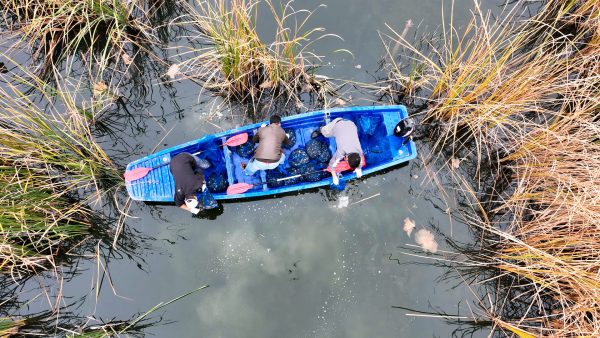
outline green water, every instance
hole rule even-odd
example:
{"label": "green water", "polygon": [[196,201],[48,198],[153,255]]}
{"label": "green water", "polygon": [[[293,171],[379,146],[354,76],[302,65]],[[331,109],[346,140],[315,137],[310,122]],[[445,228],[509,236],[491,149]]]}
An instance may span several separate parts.
{"label": "green water", "polygon": [[[427,264],[430,260],[403,255],[399,246],[416,243],[402,229],[406,216],[415,221],[418,229],[438,230],[458,240],[469,241],[469,231],[442,211],[449,207],[442,199],[437,185],[429,179],[420,157],[405,166],[352,183],[342,195],[323,189],[276,198],[224,204],[222,214],[213,219],[197,219],[173,206],[151,205],[133,202],[127,227],[137,232],[130,237],[137,246],[132,257],[119,254],[105,262],[107,267],[97,301],[95,295],[99,269],[95,260],[83,261],[78,267],[79,274],[65,282],[62,292],[73,299],[84,297],[83,305],[74,312],[84,316],[125,319],[204,284],[211,286],[158,312],[169,325],[155,325],[145,331],[158,337],[449,337],[457,327],[440,319],[407,316],[407,312],[392,306],[401,306],[423,311],[455,313],[467,314],[466,302],[473,302],[471,292],[457,280],[442,281],[438,279],[447,269]],[[118,155],[122,165],[141,156],[224,129],[235,127],[245,122],[221,108],[219,99],[199,95],[199,88],[188,81],[179,81],[168,87],[161,85],[149,65],[142,82],[132,85],[128,98],[128,114],[115,116],[122,124],[116,135],[103,137],[103,146]],[[409,18],[421,32],[431,31],[441,23],[441,3],[449,12],[451,2],[438,0],[362,1],[335,0],[322,2],[327,6],[317,10],[309,23],[310,27],[324,27],[326,32],[341,36],[344,40],[329,38],[312,45],[314,52],[323,56],[324,65],[319,74],[370,83],[385,75],[376,71],[384,51],[379,32],[387,32],[386,23],[400,32]],[[456,1],[454,25],[467,24],[471,1]],[[348,89],[346,95],[354,105],[371,104],[373,99]],[[295,8],[315,9],[321,1],[296,1]],[[261,25],[261,34],[270,39],[269,24]],[[339,208],[341,196],[348,196],[349,207]],[[487,1],[484,8],[496,9],[495,1]],[[426,144],[419,144],[421,156],[426,156]],[[440,250],[449,250],[439,235]],[[348,48],[354,55],[333,51]]]}

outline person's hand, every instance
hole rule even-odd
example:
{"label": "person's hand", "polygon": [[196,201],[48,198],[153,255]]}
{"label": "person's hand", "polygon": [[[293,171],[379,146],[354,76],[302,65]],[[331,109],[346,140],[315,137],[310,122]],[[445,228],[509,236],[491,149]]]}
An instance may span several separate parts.
{"label": "person's hand", "polygon": [[360,168],[356,168],[354,171],[356,175],[357,178],[361,178],[362,176],[362,170]]}
{"label": "person's hand", "polygon": [[334,172],[332,176],[333,182],[333,184],[337,186],[338,184],[339,186],[339,179],[337,174],[335,173]]}
{"label": "person's hand", "polygon": [[189,209],[192,214],[197,215],[201,210],[202,209],[196,208],[191,208]]}

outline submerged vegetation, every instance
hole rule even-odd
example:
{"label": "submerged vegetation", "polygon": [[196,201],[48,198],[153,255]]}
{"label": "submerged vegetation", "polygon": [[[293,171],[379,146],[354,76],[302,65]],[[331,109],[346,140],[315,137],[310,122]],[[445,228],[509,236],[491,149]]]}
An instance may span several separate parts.
{"label": "submerged vegetation", "polygon": [[[481,235],[480,252],[469,258],[496,271],[495,276],[482,275],[480,279],[498,286],[490,289],[497,301],[485,311],[496,328],[524,337],[545,336],[598,336],[600,332],[600,222],[600,142],[600,5],[596,0],[573,1],[540,1],[539,12],[528,19],[521,15],[525,1],[506,9],[502,15],[495,17],[477,10],[470,23],[462,31],[453,26],[445,27],[440,41],[425,51],[416,47],[395,32],[391,34],[391,44],[401,44],[410,60],[403,63],[417,63],[425,67],[420,74],[422,92],[427,93],[423,121],[435,127],[432,131],[436,136],[434,156],[448,155],[448,167],[455,175],[472,207],[465,218]],[[390,80],[414,94],[414,89],[406,85],[405,65],[390,54]],[[458,158],[471,163],[476,171],[468,173],[451,166],[451,160]]]}

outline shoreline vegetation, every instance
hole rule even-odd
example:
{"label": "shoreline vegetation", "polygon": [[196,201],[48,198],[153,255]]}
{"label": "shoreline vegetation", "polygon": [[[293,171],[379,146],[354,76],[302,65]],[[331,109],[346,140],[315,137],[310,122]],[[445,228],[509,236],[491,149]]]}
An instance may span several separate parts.
{"label": "shoreline vegetation", "polygon": [[[406,38],[410,23],[400,33],[390,26],[382,36],[387,54],[387,85],[379,90],[397,102],[419,108],[423,129],[431,138],[431,161],[442,161],[460,187],[466,207],[451,212],[473,228],[478,247],[462,250],[468,263],[484,267],[465,281],[482,292],[480,310],[472,322],[489,324],[492,331],[524,337],[547,336],[600,336],[600,69],[600,4],[595,0],[541,0],[533,3],[519,0],[506,6],[500,17],[482,12],[475,0],[472,19],[466,27],[456,27],[445,19],[439,37],[428,36],[415,43]],[[0,34],[13,44],[0,54],[0,258],[1,285],[11,289],[28,278],[50,272],[58,280],[60,267],[86,255],[100,260],[95,244],[116,245],[124,216],[101,230],[113,238],[107,241],[94,234],[109,217],[104,209],[122,212],[116,202],[123,183],[122,169],[103,149],[95,133],[115,105],[126,108],[122,94],[125,79],[137,71],[142,58],[152,60],[164,71],[156,82],[187,81],[222,98],[224,102],[248,107],[247,118],[256,119],[261,112],[284,107],[294,113],[308,101],[320,107],[341,102],[330,79],[317,74],[322,57],[310,52],[311,44],[323,38],[340,38],[308,25],[313,11],[293,9],[291,2],[275,4],[269,0],[164,1],[84,0],[49,1],[37,0],[9,0],[0,5]],[[106,336],[126,331],[135,334],[154,323],[141,320],[170,301],[136,318],[89,327],[85,321],[59,333],[52,323],[69,310],[27,316],[15,315],[23,305],[3,301],[14,296],[0,293],[5,317],[0,317],[0,336],[23,335],[51,330],[62,335]],[[257,34],[256,20],[262,20],[265,8],[276,32],[271,42],[266,42]],[[176,56],[166,57],[172,32],[189,43],[175,48]],[[32,64],[20,64],[12,59],[13,53],[29,55]]]}
{"label": "shoreline vegetation", "polygon": [[389,36],[388,52],[399,44],[404,50],[405,63],[395,62],[397,55],[388,55],[390,79],[399,90],[398,96],[414,96],[420,90],[429,94],[424,100],[423,125],[431,125],[432,160],[442,159],[460,186],[467,206],[460,217],[475,230],[479,239],[478,248],[465,253],[470,263],[485,267],[470,284],[485,284],[489,293],[481,295],[481,313],[474,321],[491,322],[494,328],[523,337],[590,337],[600,335],[600,141],[600,3],[594,0],[572,1],[538,1],[539,11],[529,18],[523,18],[526,3],[520,2],[494,17],[479,10],[476,3],[471,22],[463,29],[449,25],[444,26],[439,43],[430,45],[426,52],[393,31]]}

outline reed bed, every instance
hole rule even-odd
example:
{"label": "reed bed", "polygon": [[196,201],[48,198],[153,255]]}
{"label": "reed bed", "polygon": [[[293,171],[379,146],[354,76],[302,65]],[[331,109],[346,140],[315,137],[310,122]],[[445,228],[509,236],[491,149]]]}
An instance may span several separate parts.
{"label": "reed bed", "polygon": [[0,318],[0,336],[5,337],[9,337],[17,333],[20,326],[23,324],[22,321],[14,321],[8,318]]}
{"label": "reed bed", "polygon": [[[27,78],[15,75],[18,81],[5,83],[0,89],[0,189],[0,271],[11,273],[16,278],[53,267],[56,256],[71,249],[75,240],[88,233],[92,225],[93,213],[89,206],[99,201],[109,192],[116,188],[121,180],[118,168],[94,140],[88,119],[81,112],[82,108],[77,102],[76,94],[60,88],[47,86],[42,80],[29,72]],[[38,88],[41,95],[27,93],[31,87]],[[87,108],[93,114],[93,106]]]}
{"label": "reed bed", "polygon": [[[465,220],[482,233],[481,252],[473,259],[496,271],[496,277],[485,276],[486,282],[509,279],[493,292],[511,296],[498,304],[492,304],[486,314],[497,329],[522,337],[549,336],[563,337],[600,335],[600,198],[600,142],[600,57],[599,30],[600,6],[597,1],[543,1],[539,12],[530,18],[523,18],[521,11],[526,2],[519,2],[495,18],[480,11],[476,0],[474,14],[470,23],[461,30],[453,26],[445,26],[438,44],[431,43],[429,54],[412,45],[394,30],[390,44],[401,44],[409,61],[424,66],[420,84],[427,95],[423,123],[433,126],[436,154],[466,158],[461,166],[474,166],[478,175],[457,178],[475,205],[480,205]],[[395,61],[389,71],[391,81],[405,87],[407,75],[402,75],[403,65]],[[502,190],[497,190],[481,177],[498,176],[500,172],[507,172]],[[508,304],[520,301],[526,305],[517,310]],[[389,60],[395,60],[397,55],[389,55]]]}
{"label": "reed bed", "polygon": [[[184,60],[176,68],[187,77],[199,81],[204,88],[234,100],[255,103],[263,99],[282,97],[295,104],[300,104],[299,94],[303,92],[316,93],[325,85],[311,73],[315,67],[313,62],[318,62],[320,58],[306,49],[311,43],[327,35],[316,35],[321,32],[321,28],[304,29],[313,12],[304,10],[298,11],[293,8],[290,1],[278,8],[269,0],[220,0],[216,1],[196,1],[187,6],[187,15],[179,24],[194,27],[193,40],[202,46],[180,55]],[[256,23],[261,5],[267,7],[270,11],[276,30],[273,42],[269,44],[264,43],[257,31]]]}
{"label": "reed bed", "polygon": [[7,0],[0,5],[1,25],[14,36],[19,39],[18,45],[24,44],[30,47],[32,57],[39,62],[39,74],[45,78],[52,73],[52,68],[67,57],[81,53],[85,54],[89,51],[95,51],[106,59],[119,60],[125,51],[126,43],[139,44],[143,41],[152,40],[151,29],[147,23],[144,1],[82,0],[52,1],[40,0]]}

